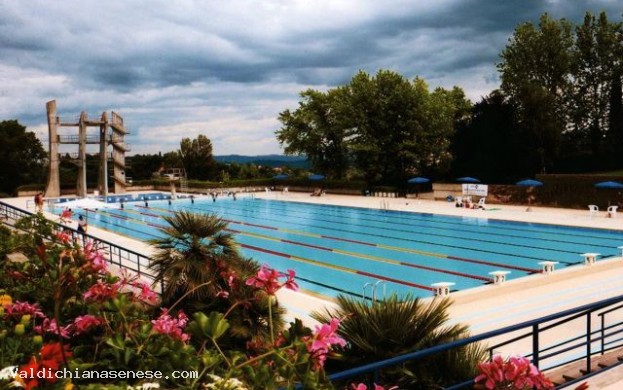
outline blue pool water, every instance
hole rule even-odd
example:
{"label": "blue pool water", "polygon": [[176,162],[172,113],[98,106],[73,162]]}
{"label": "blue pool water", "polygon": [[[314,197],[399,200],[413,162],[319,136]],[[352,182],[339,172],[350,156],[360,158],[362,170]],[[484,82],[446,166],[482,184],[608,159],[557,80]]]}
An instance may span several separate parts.
{"label": "blue pool water", "polygon": [[[240,198],[236,201],[229,197],[221,198],[214,203],[211,198],[177,199],[170,206],[167,200],[150,200],[147,208],[143,202],[127,203],[123,210],[111,209],[89,210],[89,224],[124,235],[144,240],[160,236],[158,227],[166,224],[162,217],[181,209],[199,213],[216,213],[228,222],[245,255],[279,270],[295,269],[300,287],[325,295],[335,296],[339,293],[361,296],[367,283],[378,284],[377,296],[384,289],[386,293],[411,294],[423,297],[431,296],[431,284],[439,282],[454,282],[453,289],[462,290],[490,283],[490,272],[498,270],[511,271],[506,278],[513,279],[540,271],[540,261],[557,261],[560,268],[584,262],[581,253],[594,252],[606,257],[617,255],[617,246],[623,245],[623,232],[492,220],[484,218],[465,218],[419,213],[411,213],[359,208]],[[370,286],[366,295],[373,293]]]}

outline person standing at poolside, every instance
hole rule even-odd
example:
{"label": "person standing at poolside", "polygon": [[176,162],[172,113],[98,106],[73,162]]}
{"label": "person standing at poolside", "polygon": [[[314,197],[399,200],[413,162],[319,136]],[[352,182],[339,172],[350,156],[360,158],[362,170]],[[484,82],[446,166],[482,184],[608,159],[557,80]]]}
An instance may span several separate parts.
{"label": "person standing at poolside", "polygon": [[83,216],[81,215],[80,214],[78,222],[78,226],[77,231],[80,233],[85,234],[87,231],[87,222]]}
{"label": "person standing at poolside", "polygon": [[35,207],[37,212],[43,212],[44,198],[44,196],[42,192],[40,192],[36,194],[34,199],[35,203]]}

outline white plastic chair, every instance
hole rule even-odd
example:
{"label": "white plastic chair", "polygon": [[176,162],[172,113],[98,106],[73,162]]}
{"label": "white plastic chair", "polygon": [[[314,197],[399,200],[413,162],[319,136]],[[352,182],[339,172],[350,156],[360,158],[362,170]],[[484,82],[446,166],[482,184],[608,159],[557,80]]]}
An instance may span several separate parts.
{"label": "white plastic chair", "polygon": [[485,207],[486,198],[482,197],[484,198],[480,198],[477,205],[479,207],[477,208],[481,208],[484,209]]}
{"label": "white plastic chair", "polygon": [[612,205],[614,206],[609,206],[607,209],[607,217],[614,218],[616,217],[618,206],[616,206]]}
{"label": "white plastic chair", "polygon": [[589,211],[589,217],[591,217],[595,215],[599,212],[599,207],[596,205],[588,205]]}

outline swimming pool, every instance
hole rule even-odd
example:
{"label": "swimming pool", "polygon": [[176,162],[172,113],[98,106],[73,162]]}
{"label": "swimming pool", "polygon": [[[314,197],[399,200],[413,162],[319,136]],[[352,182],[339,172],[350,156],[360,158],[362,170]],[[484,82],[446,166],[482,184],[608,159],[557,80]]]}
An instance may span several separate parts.
{"label": "swimming pool", "polygon": [[394,293],[431,297],[431,284],[439,282],[455,283],[453,289],[462,290],[490,283],[490,272],[498,270],[509,271],[508,280],[541,271],[540,261],[557,261],[559,268],[584,262],[581,253],[596,252],[605,257],[617,255],[617,248],[623,241],[623,232],[493,220],[484,218],[471,218],[348,207],[243,198],[220,197],[214,202],[211,198],[177,199],[170,206],[167,200],[151,200],[148,208],[142,203],[127,203],[124,210],[114,209],[89,210],[89,224],[120,234],[144,240],[159,236],[158,227],[166,225],[162,217],[181,209],[201,213],[216,213],[229,223],[228,229],[233,232],[245,255],[279,270],[295,269],[300,287],[321,294],[331,296],[343,293],[361,296],[365,288],[368,296]]}

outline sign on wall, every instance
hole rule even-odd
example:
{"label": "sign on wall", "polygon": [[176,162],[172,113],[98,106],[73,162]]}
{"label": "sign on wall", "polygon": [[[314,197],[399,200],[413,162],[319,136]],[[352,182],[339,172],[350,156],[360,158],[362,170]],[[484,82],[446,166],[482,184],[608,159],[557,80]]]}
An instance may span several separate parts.
{"label": "sign on wall", "polygon": [[470,195],[477,196],[486,197],[488,193],[488,185],[484,184],[462,184],[462,191],[463,195]]}

